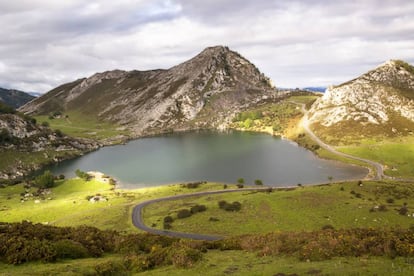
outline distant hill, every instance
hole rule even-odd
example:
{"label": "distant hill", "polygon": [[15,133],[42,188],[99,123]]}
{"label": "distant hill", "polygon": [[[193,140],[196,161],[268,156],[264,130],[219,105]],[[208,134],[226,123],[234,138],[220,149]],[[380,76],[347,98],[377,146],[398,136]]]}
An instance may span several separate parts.
{"label": "distant hill", "polygon": [[43,95],[43,93],[35,92],[26,92],[29,94],[34,97],[39,97]]}
{"label": "distant hill", "polygon": [[112,122],[127,127],[136,136],[171,130],[179,130],[203,128],[219,128],[228,124],[234,114],[251,106],[270,99],[274,93],[270,80],[266,77],[250,62],[239,54],[224,46],[208,47],[195,57],[183,63],[166,70],[136,71],[128,71],[116,70],[100,73],[62,85],[52,90],[22,107],[20,111],[30,114],[49,114],[57,111],[62,112],[76,112],[102,120]]}
{"label": "distant hill", "polygon": [[391,137],[403,135],[412,135],[414,128],[414,67],[403,61],[397,60],[391,60],[385,63],[355,79],[334,87],[329,87],[323,96],[314,103],[310,111],[310,122],[320,135],[335,137],[341,136],[342,137],[355,135],[361,137],[373,137],[378,135]]}
{"label": "distant hill", "polygon": [[16,90],[0,88],[0,101],[11,107],[15,108],[15,109],[25,104],[35,98],[35,97],[24,92]]}
{"label": "distant hill", "polygon": [[305,87],[301,89],[313,92],[325,92],[325,91],[327,87],[319,86],[321,87],[317,86],[319,87]]}

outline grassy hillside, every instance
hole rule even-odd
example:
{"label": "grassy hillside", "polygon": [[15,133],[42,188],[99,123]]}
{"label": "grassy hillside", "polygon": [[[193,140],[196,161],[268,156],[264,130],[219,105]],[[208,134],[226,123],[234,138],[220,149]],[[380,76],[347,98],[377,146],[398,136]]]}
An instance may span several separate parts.
{"label": "grassy hillside", "polygon": [[[406,204],[409,213],[414,212],[414,188],[408,184],[402,184],[395,182],[363,182],[360,186],[357,181],[339,184],[291,189],[281,189],[271,193],[241,191],[237,193],[188,198],[180,200],[154,203],[145,208],[145,223],[162,229],[162,222],[164,217],[169,216],[173,217],[172,230],[182,232],[199,232],[224,236],[254,233],[264,233],[276,231],[304,231],[317,230],[329,225],[336,229],[353,228],[357,227],[368,228],[391,228],[396,226],[411,227],[413,218],[400,215],[398,211]],[[206,205],[207,210],[182,219],[177,218],[178,210],[189,209],[197,204]],[[241,203],[242,209],[236,212],[230,212],[219,208],[219,202],[224,200],[230,203],[236,201]]]}
{"label": "grassy hillside", "polygon": [[86,116],[78,112],[74,111],[75,112],[69,112],[53,116],[53,114],[49,115],[41,115],[35,116],[36,120],[40,123],[46,123],[53,129],[59,129],[64,133],[70,136],[74,137],[87,138],[99,140],[108,139],[121,140],[123,135],[128,135],[128,131],[121,127],[113,123],[100,121],[92,116]]}
{"label": "grassy hillside", "polygon": [[317,95],[304,95],[302,96],[291,96],[278,103],[265,104],[265,105],[237,114],[233,120],[232,124],[229,126],[232,128],[248,131],[252,131],[265,132],[274,135],[278,135],[290,138],[296,138],[298,124],[303,115],[299,104],[303,103],[309,105],[315,101],[318,97]]}

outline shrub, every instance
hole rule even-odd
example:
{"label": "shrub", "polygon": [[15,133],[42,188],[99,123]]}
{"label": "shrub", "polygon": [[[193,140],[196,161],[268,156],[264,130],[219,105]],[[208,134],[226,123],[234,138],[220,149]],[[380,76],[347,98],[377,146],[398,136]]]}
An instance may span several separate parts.
{"label": "shrub", "polygon": [[172,227],[171,223],[165,222],[163,224],[163,229],[167,230],[172,229]]}
{"label": "shrub", "polygon": [[56,241],[53,245],[56,252],[58,258],[72,258],[70,259],[84,258],[88,256],[88,252],[86,248],[81,245],[80,243],[70,240],[65,239],[67,240],[62,240]]}
{"label": "shrub", "polygon": [[88,181],[90,179],[90,175],[87,173],[78,169],[75,172],[76,176],[86,181]]}
{"label": "shrub", "polygon": [[41,126],[45,127],[49,127],[49,123],[47,121],[43,121],[41,124]]}
{"label": "shrub", "polygon": [[190,210],[192,214],[194,214],[200,212],[206,211],[207,209],[205,205],[196,205],[192,207],[191,208]]}
{"label": "shrub", "polygon": [[64,136],[63,132],[59,129],[56,129],[55,132],[56,136],[59,137],[63,137]]}
{"label": "shrub", "polygon": [[236,201],[237,202],[229,203],[225,201],[219,201],[218,204],[220,209],[223,209],[227,211],[239,211],[241,208],[241,203]]}
{"label": "shrub", "polygon": [[65,179],[65,175],[64,174],[60,174],[58,178],[61,180]]}
{"label": "shrub", "polygon": [[36,186],[40,188],[50,188],[54,186],[55,182],[55,180],[53,174],[48,170],[43,173],[43,174],[36,177],[34,183],[35,181]]}
{"label": "shrub", "polygon": [[99,275],[107,276],[118,275],[128,275],[127,271],[124,265],[121,261],[108,261],[99,264],[95,266],[95,270],[98,276]]}
{"label": "shrub", "polygon": [[191,211],[187,209],[182,209],[180,210],[179,210],[177,214],[177,218],[181,219],[189,217],[192,215]]}
{"label": "shrub", "polygon": [[179,268],[188,268],[194,265],[197,261],[201,260],[202,256],[202,252],[200,250],[191,248],[186,246],[180,246],[177,248],[173,248],[171,251],[170,256],[173,265]]}
{"label": "shrub", "polygon": [[263,184],[262,180],[258,179],[257,179],[254,181],[255,185],[263,185]]}
{"label": "shrub", "polygon": [[236,186],[240,189],[244,187],[244,185],[242,184],[237,184]]}
{"label": "shrub", "polygon": [[405,205],[401,207],[398,211],[398,212],[400,215],[404,215],[404,216],[408,214],[408,210],[407,205],[406,207]]}
{"label": "shrub", "polygon": [[326,225],[325,225],[320,229],[325,230],[334,230],[335,229],[332,225],[328,224]]}
{"label": "shrub", "polygon": [[387,209],[386,205],[379,205],[378,210],[379,211],[383,211],[381,212],[387,211]]}
{"label": "shrub", "polygon": [[244,178],[239,178],[237,181],[237,183],[242,184],[246,183],[245,182]]}
{"label": "shrub", "polygon": [[164,217],[164,221],[163,219],[164,223],[172,223],[173,222],[173,218],[171,216],[168,216]]}
{"label": "shrub", "polygon": [[390,204],[394,203],[394,199],[393,198],[389,198],[385,201],[388,201],[386,202]]}

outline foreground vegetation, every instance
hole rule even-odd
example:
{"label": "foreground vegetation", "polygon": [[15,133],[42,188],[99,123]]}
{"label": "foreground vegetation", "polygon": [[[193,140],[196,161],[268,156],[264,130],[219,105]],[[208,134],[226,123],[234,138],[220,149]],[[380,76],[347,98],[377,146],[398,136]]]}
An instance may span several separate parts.
{"label": "foreground vegetation", "polygon": [[[358,273],[385,275],[398,272],[408,276],[413,271],[414,239],[413,223],[414,189],[411,183],[385,182],[351,182],[317,186],[286,188],[271,192],[252,192],[240,190],[240,192],[155,203],[147,206],[144,213],[146,224],[162,229],[165,217],[171,216],[171,230],[224,235],[226,239],[215,242],[201,242],[180,240],[143,234],[132,226],[130,221],[131,209],[137,202],[169,195],[237,187],[233,185],[206,183],[196,185],[177,185],[129,190],[113,189],[112,185],[93,179],[56,180],[53,187],[43,194],[37,194],[37,187],[20,184],[0,189],[0,214],[3,221],[11,222],[32,221],[14,224],[1,223],[0,228],[0,273],[16,275],[28,273],[36,275],[52,273],[85,274],[89,275],[111,273],[118,275],[136,273],[147,275],[190,275],[194,274],[213,275],[223,274],[256,275],[283,273],[313,274]],[[178,210],[198,211],[178,219]],[[44,224],[72,227],[67,228],[53,227]],[[17,266],[10,266],[14,263],[22,263]]]}
{"label": "foreground vegetation", "polygon": [[[348,266],[349,262],[360,262],[365,259],[364,270],[368,272],[375,271],[381,273],[395,269],[394,262],[398,264],[398,269],[406,269],[407,273],[413,269],[410,259],[414,256],[414,230],[404,230],[400,229],[386,230],[359,229],[339,230],[327,229],[309,232],[293,232],[246,235],[213,242],[187,241],[145,234],[122,235],[115,231],[104,231],[91,227],[62,228],[24,222],[15,224],[0,223],[0,261],[6,264],[19,264],[40,261],[48,263],[70,259],[85,259],[77,269],[77,273],[105,275],[122,275],[152,270],[159,275],[165,266],[165,274],[174,269],[190,269],[183,272],[190,275],[191,271],[199,273],[204,270],[207,275],[214,275],[214,270],[221,270],[226,274],[237,272],[251,273],[259,269],[274,273],[303,270],[311,271],[315,274],[325,273],[335,267],[337,272],[355,271],[355,267]],[[31,268],[38,268],[38,272],[51,269],[55,272],[61,271],[63,267],[59,265],[54,267],[39,264]],[[0,271],[3,269],[13,274],[24,271],[25,267],[20,269],[9,265],[0,265]],[[222,260],[218,265],[212,261],[223,258],[231,261],[224,270]],[[268,266],[279,262],[280,267]],[[98,259],[94,263],[90,257]],[[215,269],[206,271],[209,266]],[[287,264],[295,264],[294,268]],[[378,266],[379,261],[384,264]]]}

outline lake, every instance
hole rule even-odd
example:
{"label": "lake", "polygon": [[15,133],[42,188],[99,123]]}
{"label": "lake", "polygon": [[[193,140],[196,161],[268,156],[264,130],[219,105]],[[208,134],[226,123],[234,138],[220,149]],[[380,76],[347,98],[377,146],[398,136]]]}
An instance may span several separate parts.
{"label": "lake", "polygon": [[182,182],[199,181],[209,181],[229,183],[236,183],[238,178],[244,178],[247,185],[253,184],[255,179],[261,179],[265,185],[278,187],[296,185],[328,182],[330,176],[335,180],[358,179],[365,177],[368,172],[367,169],[334,161],[323,160],[317,157],[311,152],[290,141],[264,134],[245,132],[230,131],[225,133],[213,132],[195,132],[174,134],[155,137],[143,138],[131,141],[124,145],[109,146],[75,159],[64,161],[49,168],[55,174],[64,174],[68,177],[74,176],[74,170],[79,169],[85,171],[100,171],[117,178],[120,188],[135,188]]}

